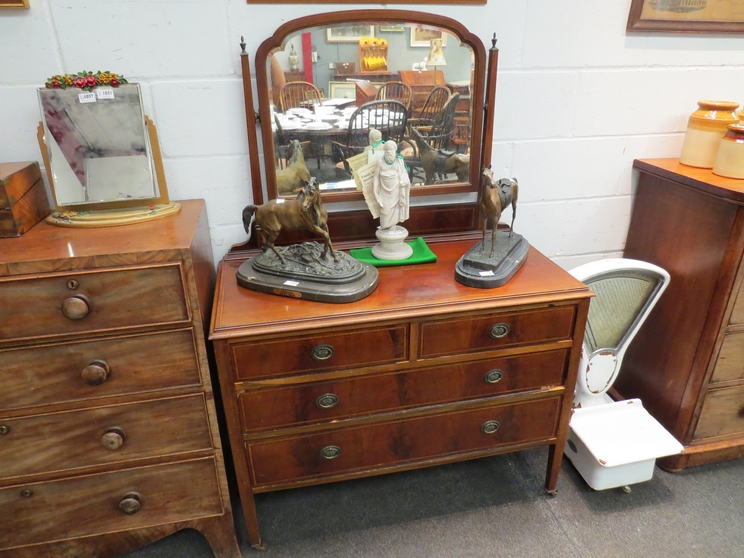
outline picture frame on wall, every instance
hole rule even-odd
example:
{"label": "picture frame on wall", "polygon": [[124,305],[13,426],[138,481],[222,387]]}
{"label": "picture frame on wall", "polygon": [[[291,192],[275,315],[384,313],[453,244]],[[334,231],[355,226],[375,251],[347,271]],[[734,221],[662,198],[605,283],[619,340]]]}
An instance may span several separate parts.
{"label": "picture frame on wall", "polygon": [[375,37],[375,25],[361,25],[350,25],[331,27],[326,30],[326,43],[357,42],[363,37]]}
{"label": "picture frame on wall", "polygon": [[405,31],[405,26],[401,24],[393,24],[389,25],[380,25],[378,30],[382,33],[401,33]]}
{"label": "picture frame on wall", "polygon": [[627,30],[631,32],[643,32],[654,31],[688,33],[744,33],[744,0],[632,0],[627,26]]}
{"label": "picture frame on wall", "polygon": [[0,9],[20,9],[29,8],[29,0],[0,0]]}
{"label": "picture frame on wall", "polygon": [[410,47],[424,47],[429,48],[431,39],[442,39],[442,46],[446,46],[446,42],[447,34],[441,30],[421,26],[423,27],[411,27],[410,34]]}

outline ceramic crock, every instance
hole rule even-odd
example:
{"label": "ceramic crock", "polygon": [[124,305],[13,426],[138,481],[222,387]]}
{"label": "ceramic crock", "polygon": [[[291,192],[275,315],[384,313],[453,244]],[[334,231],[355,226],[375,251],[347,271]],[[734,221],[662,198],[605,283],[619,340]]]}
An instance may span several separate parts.
{"label": "ceramic crock", "polygon": [[712,171],[713,173],[724,177],[740,179],[744,179],[744,123],[729,125],[727,134],[721,140],[717,155]]}
{"label": "ceramic crock", "polygon": [[699,108],[689,118],[681,155],[680,162],[686,165],[703,168],[713,168],[721,138],[727,133],[729,125],[738,123],[739,119],[734,111],[739,107],[738,102],[702,100],[697,103]]}

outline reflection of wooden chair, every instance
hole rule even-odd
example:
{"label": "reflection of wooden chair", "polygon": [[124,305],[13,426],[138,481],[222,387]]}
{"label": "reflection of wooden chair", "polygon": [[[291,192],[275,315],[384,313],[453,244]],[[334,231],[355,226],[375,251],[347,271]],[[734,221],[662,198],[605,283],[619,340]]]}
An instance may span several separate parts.
{"label": "reflection of wooden chair", "polygon": [[311,83],[302,81],[296,82],[289,82],[284,85],[280,92],[280,104],[282,112],[286,112],[288,109],[312,106],[315,103],[322,104],[322,97],[319,89]]}
{"label": "reflection of wooden chair", "polygon": [[411,127],[416,129],[421,136],[424,137],[428,145],[435,149],[447,149],[450,140],[454,130],[454,121],[457,103],[459,99],[459,93],[455,93],[449,97],[430,125],[417,125],[412,122]]}
{"label": "reflection of wooden chair", "polygon": [[410,86],[401,82],[391,82],[393,81],[384,83],[377,91],[375,99],[378,100],[395,100],[403,103],[408,111],[410,111],[412,99],[413,99],[413,92]]}
{"label": "reflection of wooden chair", "polygon": [[407,123],[407,109],[403,103],[393,100],[376,100],[360,106],[350,118],[344,143],[333,141],[334,162],[343,162],[346,171],[351,172],[346,159],[356,154],[363,152],[365,147],[369,146],[369,130],[374,128],[380,131],[383,141],[392,140],[400,145],[403,139]]}
{"label": "reflection of wooden chair", "polygon": [[451,93],[447,87],[443,86],[436,86],[429,94],[421,111],[417,117],[409,119],[409,126],[418,126],[432,125],[441,112]]}

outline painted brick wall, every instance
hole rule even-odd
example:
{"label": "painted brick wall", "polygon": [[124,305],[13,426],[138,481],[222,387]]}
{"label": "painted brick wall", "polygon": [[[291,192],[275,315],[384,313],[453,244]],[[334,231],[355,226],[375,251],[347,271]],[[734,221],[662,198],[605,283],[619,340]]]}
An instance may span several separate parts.
{"label": "painted brick wall", "polygon": [[[565,267],[621,253],[630,215],[632,186],[631,165],[633,158],[678,156],[687,117],[699,98],[721,98],[744,102],[744,36],[672,35],[626,35],[625,28],[630,0],[599,2],[593,0],[489,0],[486,6],[390,6],[424,10],[459,19],[488,45],[494,31],[499,39],[500,65],[492,162],[498,175],[518,177],[521,197],[516,227],[531,243]],[[158,125],[171,198],[206,198],[216,262],[233,244],[244,240],[239,210],[251,200],[239,61],[239,38],[244,35],[252,56],[262,40],[285,21],[311,13],[351,8],[343,5],[247,5],[244,0],[31,0],[31,10],[0,12],[0,161],[41,160],[34,133],[39,119],[35,90],[52,74],[90,69],[115,71],[143,84],[146,111]]]}

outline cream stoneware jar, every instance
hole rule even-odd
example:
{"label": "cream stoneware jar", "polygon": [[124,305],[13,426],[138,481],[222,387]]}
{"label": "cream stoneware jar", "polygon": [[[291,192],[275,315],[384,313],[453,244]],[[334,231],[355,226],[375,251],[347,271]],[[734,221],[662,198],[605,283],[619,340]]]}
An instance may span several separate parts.
{"label": "cream stoneware jar", "polygon": [[739,119],[734,111],[739,107],[738,102],[702,100],[697,103],[699,108],[689,118],[681,155],[680,162],[686,165],[703,168],[712,168],[714,164],[721,140],[728,130],[728,125],[738,123]]}
{"label": "cream stoneware jar", "polygon": [[717,155],[712,171],[715,174],[725,177],[739,179],[744,179],[744,123],[729,125],[727,134],[721,140]]}

